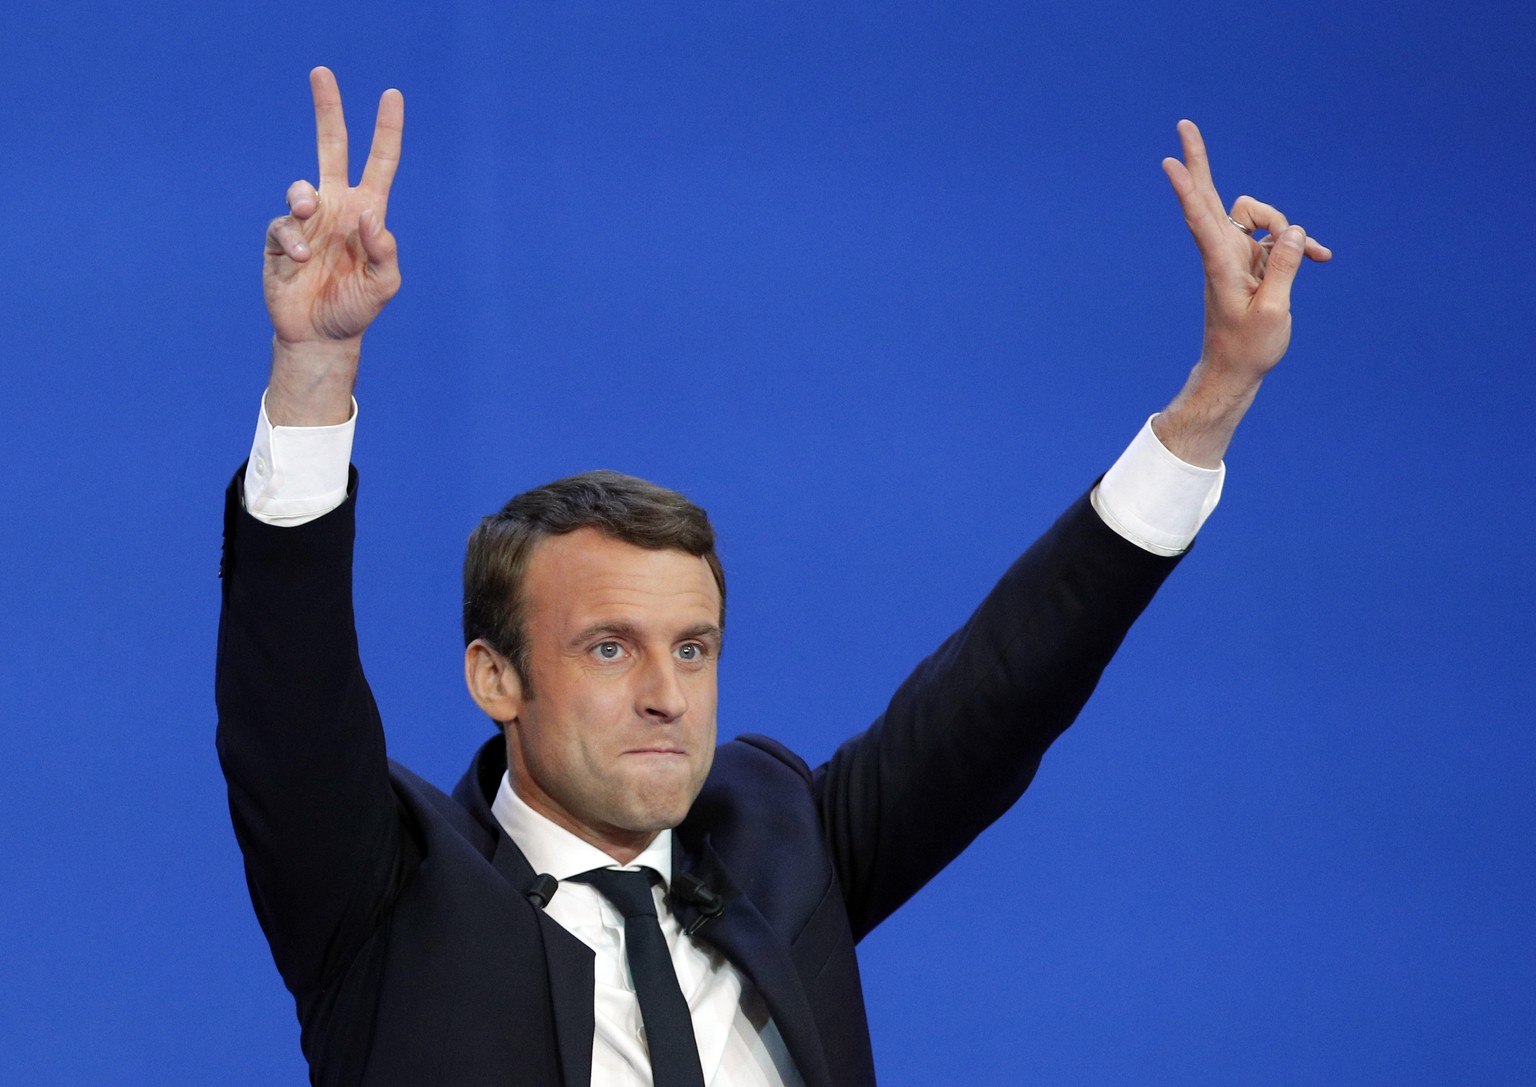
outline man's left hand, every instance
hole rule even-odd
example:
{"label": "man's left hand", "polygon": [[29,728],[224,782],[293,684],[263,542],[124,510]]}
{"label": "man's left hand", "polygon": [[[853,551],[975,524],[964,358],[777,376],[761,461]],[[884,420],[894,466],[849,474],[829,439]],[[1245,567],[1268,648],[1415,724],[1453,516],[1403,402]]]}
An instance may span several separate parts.
{"label": "man's left hand", "polygon": [[1278,209],[1247,196],[1238,197],[1228,212],[1213,183],[1203,137],[1194,123],[1184,119],[1177,125],[1183,148],[1183,161],[1169,157],[1161,163],[1179,200],[1190,231],[1201,254],[1205,280],[1205,325],[1201,356],[1184,389],[1153,426],[1165,446],[1186,462],[1211,467],[1219,465],[1238,421],[1250,405],[1260,383],[1285,354],[1291,338],[1290,290],[1303,259],[1326,262],[1333,252],[1289,222]]}

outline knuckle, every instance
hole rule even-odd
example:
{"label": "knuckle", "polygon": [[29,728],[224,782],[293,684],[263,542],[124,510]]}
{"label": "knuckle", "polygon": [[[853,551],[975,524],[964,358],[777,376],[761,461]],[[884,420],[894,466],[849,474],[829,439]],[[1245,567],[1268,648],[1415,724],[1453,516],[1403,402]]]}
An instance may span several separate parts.
{"label": "knuckle", "polygon": [[1270,255],[1267,267],[1272,268],[1279,268],[1293,272],[1299,265],[1299,259],[1300,253],[1297,247],[1288,244],[1275,246]]}

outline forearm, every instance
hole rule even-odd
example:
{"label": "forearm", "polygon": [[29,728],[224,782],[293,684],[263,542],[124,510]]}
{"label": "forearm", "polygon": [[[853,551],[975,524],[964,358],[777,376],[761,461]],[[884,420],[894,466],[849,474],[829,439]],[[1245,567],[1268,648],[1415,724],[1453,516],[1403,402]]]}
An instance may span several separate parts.
{"label": "forearm", "polygon": [[349,401],[349,416],[344,422],[329,426],[273,426],[267,404],[271,397],[269,392],[259,413],[243,485],[244,511],[265,524],[281,527],[297,527],[340,507],[347,495],[350,457],[356,420],[356,401]]}
{"label": "forearm", "polygon": [[340,424],[350,418],[352,398],[360,356],[361,335],[346,340],[287,342],[274,335],[271,370],[265,402],[266,414],[274,426],[326,426]]}
{"label": "forearm", "polygon": [[1153,554],[1168,557],[1180,555],[1189,548],[1220,500],[1225,478],[1225,466],[1210,468],[1191,464],[1175,455],[1156,435],[1157,415],[1144,425],[1091,492],[1093,508],[1110,528],[1127,540]]}
{"label": "forearm", "polygon": [[1220,467],[1238,425],[1252,404],[1262,381],[1262,377],[1231,374],[1202,359],[1192,370],[1184,387],[1164,411],[1153,419],[1153,430],[1168,451],[1187,463],[1204,468]]}
{"label": "forearm", "polygon": [[917,667],[894,696],[885,714],[868,730],[845,743],[815,774],[827,839],[847,900],[856,937],[863,935],[930,878],[1018,799],[1033,777],[1041,755],[1074,720],[1127,632],[1179,559],[1155,555],[1123,539],[1094,514],[1085,498],[1074,506],[1014,563],[966,624]]}

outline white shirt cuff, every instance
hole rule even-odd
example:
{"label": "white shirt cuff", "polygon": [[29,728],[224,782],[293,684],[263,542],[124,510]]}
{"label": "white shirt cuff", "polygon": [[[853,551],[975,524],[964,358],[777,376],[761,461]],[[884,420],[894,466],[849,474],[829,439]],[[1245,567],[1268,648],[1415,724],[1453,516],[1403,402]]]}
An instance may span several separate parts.
{"label": "white shirt cuff", "polygon": [[256,519],[279,527],[294,527],[312,521],[338,507],[345,499],[357,411],[356,400],[352,401],[352,416],[342,424],[310,427],[272,426],[266,412],[264,394],[244,481],[245,509]]}
{"label": "white shirt cuff", "polygon": [[1180,554],[1190,546],[1202,525],[1220,500],[1226,465],[1211,469],[1190,465],[1168,451],[1154,433],[1151,424],[1151,416],[1118,460],[1105,475],[1090,497],[1095,509],[1108,526],[1124,538],[1153,553],[1169,557]]}

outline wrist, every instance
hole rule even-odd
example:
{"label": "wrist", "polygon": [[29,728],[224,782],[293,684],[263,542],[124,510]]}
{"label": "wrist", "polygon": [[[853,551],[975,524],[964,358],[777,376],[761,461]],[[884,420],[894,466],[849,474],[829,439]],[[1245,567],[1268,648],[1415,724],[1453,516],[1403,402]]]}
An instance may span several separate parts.
{"label": "wrist", "polygon": [[1202,359],[1193,369],[1183,389],[1153,421],[1153,431],[1169,452],[1189,464],[1206,468],[1219,468],[1238,425],[1252,403],[1262,382],[1261,375],[1238,375],[1218,369]]}
{"label": "wrist", "polygon": [[269,419],[274,426],[326,426],[345,422],[351,415],[352,398],[360,356],[361,336],[333,341],[289,341],[274,335],[271,368],[266,398],[266,408]]}

